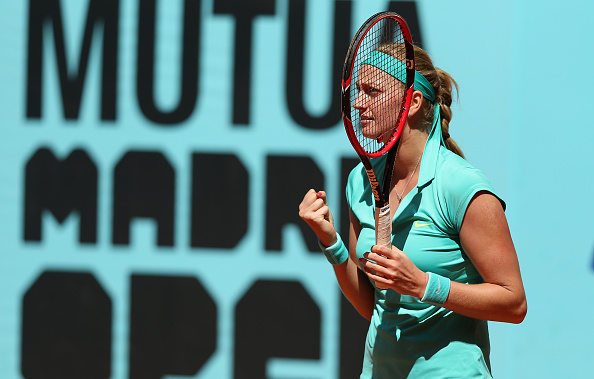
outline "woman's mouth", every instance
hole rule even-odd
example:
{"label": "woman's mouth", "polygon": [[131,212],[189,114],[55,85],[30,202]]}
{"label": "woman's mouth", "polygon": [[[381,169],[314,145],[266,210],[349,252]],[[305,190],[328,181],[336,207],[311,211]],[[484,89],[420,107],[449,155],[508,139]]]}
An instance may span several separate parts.
{"label": "woman's mouth", "polygon": [[373,120],[373,118],[365,116],[361,116],[360,118],[360,122],[363,127],[365,127],[369,125]]}

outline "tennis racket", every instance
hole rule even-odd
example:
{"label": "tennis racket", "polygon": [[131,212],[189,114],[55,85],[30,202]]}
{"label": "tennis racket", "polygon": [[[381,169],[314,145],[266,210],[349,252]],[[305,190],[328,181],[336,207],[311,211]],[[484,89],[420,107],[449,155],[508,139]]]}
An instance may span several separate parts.
{"label": "tennis racket", "polygon": [[[404,19],[394,12],[380,12],[369,18],[356,33],[348,49],[343,70],[342,87],[342,113],[344,125],[350,142],[356,151],[367,172],[374,198],[375,208],[376,244],[391,247],[392,224],[390,214],[389,195],[395,158],[399,140],[407,117],[414,87],[414,49],[410,31]],[[382,186],[369,159],[379,157],[387,154]]]}

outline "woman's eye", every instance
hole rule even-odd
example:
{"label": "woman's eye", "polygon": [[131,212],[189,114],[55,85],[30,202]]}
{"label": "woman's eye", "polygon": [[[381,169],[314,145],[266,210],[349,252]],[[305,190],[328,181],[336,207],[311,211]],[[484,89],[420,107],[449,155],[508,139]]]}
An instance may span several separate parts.
{"label": "woman's eye", "polygon": [[361,92],[362,92],[367,95],[370,96],[376,95],[381,92],[381,90],[377,88],[367,85],[357,85],[356,90],[357,95]]}

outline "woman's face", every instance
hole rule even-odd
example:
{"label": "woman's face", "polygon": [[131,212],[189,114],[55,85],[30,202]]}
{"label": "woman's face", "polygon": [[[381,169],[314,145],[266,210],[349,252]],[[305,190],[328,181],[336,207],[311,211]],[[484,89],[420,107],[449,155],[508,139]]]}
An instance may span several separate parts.
{"label": "woman's face", "polygon": [[359,112],[360,122],[363,134],[366,138],[377,139],[383,134],[395,128],[404,92],[404,85],[398,80],[384,71],[374,66],[365,64],[361,66],[356,84],[358,94],[352,106]]}

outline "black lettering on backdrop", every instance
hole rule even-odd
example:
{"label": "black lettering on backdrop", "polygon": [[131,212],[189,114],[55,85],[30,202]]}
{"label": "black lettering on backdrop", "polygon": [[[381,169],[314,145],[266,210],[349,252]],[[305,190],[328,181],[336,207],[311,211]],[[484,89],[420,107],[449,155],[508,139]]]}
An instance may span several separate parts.
{"label": "black lettering on backdrop", "polygon": [[193,158],[192,172],[191,241],[191,247],[211,247],[233,249],[247,233],[248,223],[249,199],[249,173],[243,164],[236,155],[226,154],[202,154],[194,153]]}
{"label": "black lettering on backdrop", "polygon": [[213,14],[228,14],[234,16],[235,20],[235,30],[233,88],[233,124],[240,125],[247,125],[250,123],[251,94],[251,88],[253,31],[253,21],[257,16],[266,15],[274,15],[276,11],[275,0],[253,0],[249,1],[241,0],[214,0]]}
{"label": "black lettering on backdrop", "polygon": [[22,309],[21,371],[25,379],[41,379],[52,378],[75,379],[85,378],[92,379],[109,379],[111,374],[112,324],[112,307],[111,300],[92,274],[86,273],[57,272],[47,271],[42,273],[24,295]]}
{"label": "black lettering on backdrop", "polygon": [[[101,88],[101,119],[110,121],[116,119],[116,99],[117,65],[119,10],[119,0],[90,0],[80,54],[78,67],[67,67],[67,59],[61,10],[60,0],[29,0],[28,50],[27,63],[27,101],[26,112],[27,118],[41,118],[42,109],[43,79],[43,46],[44,34],[52,30],[58,70],[64,116],[67,119],[78,119],[82,95],[86,75],[94,30],[97,24],[103,24]],[[44,26],[51,25],[51,29]]]}
{"label": "black lettering on backdrop", "polygon": [[[97,167],[83,150],[75,150],[65,159],[60,162],[48,148],[41,148],[32,156],[27,164],[25,178],[24,239],[28,241],[42,241],[42,212],[48,209],[61,224],[71,212],[77,212],[80,217],[80,243],[95,243],[97,232]],[[236,155],[194,153],[192,164],[191,246],[233,249],[247,233],[249,209],[249,172]],[[152,218],[157,226],[157,246],[174,246],[175,194],[175,170],[161,152],[128,151],[115,166],[113,178],[112,243],[118,245],[130,245],[130,224],[134,218]],[[269,156],[267,162],[266,223],[266,249],[280,252],[282,248],[282,228],[288,224],[295,224],[300,228],[310,251],[318,252],[316,238],[299,218],[296,209],[304,194],[310,187],[324,189],[324,175],[316,164],[308,157],[280,156]]]}
{"label": "black lettering on backdrop", "polygon": [[238,303],[235,310],[234,378],[239,379],[266,378],[266,366],[269,359],[275,357],[302,359],[320,359],[321,335],[321,315],[319,307],[305,289],[299,282],[258,280]]}
{"label": "black lettering on backdrop", "polygon": [[178,124],[188,119],[193,112],[197,101],[198,93],[200,50],[201,0],[184,0],[182,53],[181,66],[181,74],[179,79],[180,99],[176,108],[168,112],[160,110],[155,103],[155,37],[156,15],[156,0],[144,0],[139,8],[137,70],[137,95],[140,108],[147,119],[159,124]]}
{"label": "black lettering on backdrop", "polygon": [[[342,379],[358,379],[362,369],[362,359],[364,352],[364,343],[369,323],[365,318],[360,315],[344,295],[340,292],[340,328],[339,377]],[[340,232],[341,236],[348,236],[350,223],[349,216],[349,210],[344,189],[348,180],[348,176],[354,167],[361,162],[356,158],[341,158],[341,187]]]}
{"label": "black lettering on backdrop", "polygon": [[[26,292],[22,301],[21,370],[25,379],[72,378],[106,379],[110,377],[112,364],[113,316],[111,299],[92,273],[81,272],[46,271],[41,274]],[[129,354],[129,379],[156,379],[167,375],[194,376],[214,354],[217,346],[217,327],[218,313],[215,301],[195,277],[132,274],[130,283]],[[321,343],[321,311],[305,288],[298,281],[279,281],[257,280],[238,302],[235,309],[234,346],[234,378],[264,378],[269,357],[319,360]]]}
{"label": "black lettering on backdrop", "polygon": [[[341,171],[340,200],[340,215],[339,232],[341,236],[348,236],[350,228],[350,217],[348,204],[346,198],[346,193],[345,189],[347,184],[349,174],[356,165],[360,163],[360,160],[357,158],[342,158],[340,167]],[[335,217],[335,224],[337,221]]]}
{"label": "black lettering on backdrop", "polygon": [[[60,0],[29,0],[27,71],[27,99],[26,110],[27,118],[41,118],[42,106],[44,34],[52,32],[61,92],[64,117],[68,119],[78,119],[93,36],[97,25],[103,25],[101,60],[101,120],[111,121],[116,120],[119,29],[119,0],[90,0],[77,67],[68,67]],[[200,64],[201,16],[201,0],[184,0],[182,52],[180,82],[180,99],[175,109],[168,111],[159,110],[154,99],[155,69],[155,50],[156,0],[146,0],[139,9],[137,45],[137,95],[140,109],[149,120],[159,124],[178,124],[188,119],[194,111],[198,97]],[[258,16],[276,14],[275,0],[259,0],[248,2],[237,0],[214,0],[213,14],[228,14],[234,16],[236,22],[234,60],[233,111],[233,123],[237,125],[249,125],[251,103],[250,99],[252,67],[253,21]],[[289,112],[297,124],[311,129],[325,129],[336,125],[340,121],[339,102],[339,91],[332,90],[328,110],[322,115],[316,116],[307,112],[303,103],[304,69],[304,32],[306,28],[305,10],[306,0],[289,0],[289,13],[287,27],[286,95]],[[335,1],[332,58],[332,74],[327,80],[333,89],[340,81],[340,74],[345,52],[351,37],[351,20],[352,4],[347,1]],[[389,1],[389,9],[398,12],[407,20],[416,44],[422,45],[416,1]]]}
{"label": "black lettering on backdrop", "polygon": [[186,376],[194,376],[213,354],[216,348],[217,336],[217,308],[215,302],[197,279],[193,277],[144,275],[133,274],[131,280],[130,339],[130,379],[159,379],[167,375]]}
{"label": "black lettering on backdrop", "polygon": [[266,200],[266,250],[278,252],[282,251],[282,230],[288,223],[298,226],[308,247],[309,251],[319,253],[317,238],[308,226],[298,217],[298,207],[305,193],[311,188],[318,190],[325,188],[325,181],[323,173],[311,158],[295,156],[281,156],[269,155],[267,159]]}
{"label": "black lettering on backdrop", "polygon": [[175,171],[164,155],[158,152],[149,152],[131,151],[126,153],[116,166],[114,174],[113,211],[113,243],[128,245],[130,237],[130,225],[133,218],[140,217],[154,219],[157,226],[157,246],[173,246],[174,240]]}
{"label": "black lettering on backdrop", "polygon": [[63,223],[70,213],[77,212],[80,218],[79,239],[80,243],[96,243],[97,230],[97,169],[95,164],[84,151],[79,149],[73,150],[66,159],[59,161],[48,148],[39,148],[26,164],[25,182],[24,241],[42,241],[42,215],[44,210],[49,210],[59,223]]}
{"label": "black lettering on backdrop", "polygon": [[326,129],[334,126],[341,121],[340,104],[340,85],[345,54],[351,39],[351,2],[335,1],[334,25],[332,43],[332,73],[326,83],[332,90],[330,91],[331,97],[326,113],[320,116],[311,115],[305,108],[304,101],[304,85],[306,81],[304,77],[305,69],[305,37],[306,21],[305,14],[306,0],[289,0],[289,19],[287,25],[286,93],[287,105],[290,113],[295,122],[304,127],[314,129]]}
{"label": "black lettering on backdrop", "polygon": [[[24,295],[22,313],[21,368],[24,378],[110,378],[112,338],[111,300],[91,273],[44,272]],[[193,279],[134,275],[131,283],[130,356],[130,377],[147,377],[156,372],[175,375],[193,375],[204,365],[216,348],[216,306],[201,284]],[[42,118],[42,100],[44,39],[53,38],[64,114],[67,119],[78,118],[92,42],[102,43],[101,68],[101,120],[115,120],[119,10],[119,0],[88,0],[89,7],[77,67],[68,67],[60,0],[29,0],[26,117]],[[299,283],[258,281],[237,305],[235,332],[235,376],[262,374],[268,358],[274,356],[319,359],[320,329],[319,309]],[[83,150],[75,150],[65,159],[59,161],[48,148],[40,148],[27,162],[25,175],[24,240],[42,241],[42,212],[48,209],[61,224],[74,211],[80,215],[80,243],[95,243],[97,232],[97,166]],[[173,246],[175,171],[161,153],[133,153],[124,157],[114,172],[113,242],[128,244],[130,222],[133,217],[150,217],[157,220],[159,245]],[[288,224],[298,225],[310,251],[317,251],[315,236],[297,216],[296,207],[308,187],[324,188],[324,174],[309,157],[269,156],[267,160],[266,227],[265,244],[268,251],[282,251],[282,228]],[[222,180],[232,182],[239,207],[231,238],[218,241],[222,246],[200,234],[205,220],[199,209],[192,209],[192,246],[234,248],[247,231],[249,173],[235,155],[193,154],[192,206],[206,205],[199,192],[211,191],[215,185],[203,163],[215,158],[226,167]],[[214,0],[219,12],[235,15],[237,21],[234,90],[234,123],[249,123],[252,31],[253,21],[258,14],[275,14],[274,1],[265,0],[244,4],[237,1]],[[194,111],[198,91],[192,89],[192,64],[198,76],[199,53],[200,19],[187,20],[200,12],[199,0],[186,0],[184,10],[184,33],[181,81],[190,81],[182,90],[178,107],[169,113],[156,108],[153,96],[139,99],[154,115],[144,115],[154,122],[165,124],[180,123]],[[289,6],[287,42],[301,49],[288,48],[287,55],[295,54],[299,59],[287,63],[287,100],[291,115],[300,126],[322,129],[332,126],[330,111],[320,117],[308,114],[303,105],[303,81],[290,84],[291,73],[303,71],[303,43],[293,33],[294,28],[306,29],[303,1],[291,0]],[[366,323],[345,299],[341,297],[340,328],[340,376],[359,372]],[[405,16],[417,45],[422,42],[415,1],[391,1],[390,8]],[[306,325],[307,339],[301,343],[303,336],[267,334],[267,347],[254,344],[260,333],[297,324]],[[338,1],[335,10],[334,39],[339,38],[345,26],[336,21],[350,19],[351,3]],[[289,318],[276,321],[259,312],[272,300],[276,309],[287,309]],[[140,14],[138,43],[147,44],[140,29],[155,27],[155,14]],[[348,225],[348,210],[343,198],[340,224],[342,233]],[[343,185],[353,160],[344,159],[341,164]],[[141,174],[149,177],[145,183],[131,183],[127,177]],[[169,324],[174,312],[183,313],[178,328]],[[117,213],[123,205],[122,199],[132,199],[133,209]],[[157,190],[161,195],[148,194],[147,188],[163,181]],[[144,46],[139,55],[154,51],[154,34],[150,47]],[[170,299],[149,298],[150,290]],[[169,348],[172,354],[160,354],[160,344]],[[150,333],[158,342],[142,344]],[[154,76],[154,56],[150,57],[152,68],[144,70]],[[139,208],[149,208],[150,215],[143,215]],[[196,320],[205,324],[204,329],[191,323]],[[289,92],[291,88],[301,90],[301,95]],[[255,346],[257,360],[250,361]],[[138,74],[139,81],[152,77]],[[333,48],[335,61],[339,43]],[[128,219],[117,227],[116,220]],[[341,61],[347,46],[339,53]],[[242,13],[248,6],[251,13]],[[151,364],[142,367],[142,360]],[[102,39],[96,33],[103,30]]]}
{"label": "black lettering on backdrop", "polygon": [[407,23],[412,36],[413,43],[418,46],[422,48],[422,38],[419,19],[418,13],[416,5],[416,1],[390,1],[389,4],[388,10],[395,12],[402,16]]}
{"label": "black lettering on backdrop", "polygon": [[366,335],[369,327],[369,323],[354,307],[341,291],[340,293],[340,322],[340,328],[339,332],[340,338],[338,342],[339,347],[339,377],[342,379],[359,379],[362,368]]}

